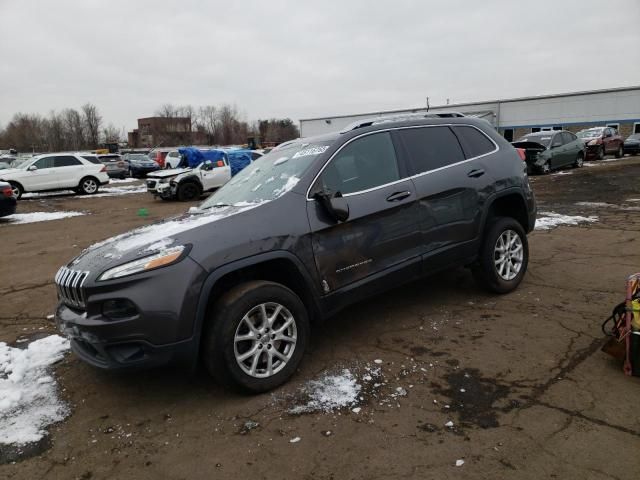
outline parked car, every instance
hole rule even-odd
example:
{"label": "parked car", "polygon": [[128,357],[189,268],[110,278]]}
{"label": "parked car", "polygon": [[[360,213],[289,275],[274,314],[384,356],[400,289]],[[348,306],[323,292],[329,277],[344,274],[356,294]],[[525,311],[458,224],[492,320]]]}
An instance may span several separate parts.
{"label": "parked car", "polygon": [[59,299],[55,315],[58,330],[71,339],[71,348],[82,360],[101,368],[143,367],[181,360],[193,366],[200,357],[211,374],[224,383],[231,383],[251,392],[265,392],[283,383],[296,371],[309,340],[311,324],[329,316],[348,305],[442,269],[462,265],[471,268],[479,284],[493,292],[506,293],[518,288],[528,266],[527,235],[535,226],[535,201],[521,157],[485,120],[470,118],[407,118],[370,120],[337,133],[292,141],[252,163],[190,213],[153,225],[148,225],[94,245],[59,270],[55,278]]}
{"label": "parked car", "polygon": [[636,133],[629,136],[624,142],[623,150],[624,149],[624,154],[637,155],[640,153],[640,133]]}
{"label": "parked car", "polygon": [[17,205],[17,199],[12,187],[9,183],[4,182],[0,182],[0,217],[3,217],[11,215],[15,213]]}
{"label": "parked car", "polygon": [[143,177],[149,173],[156,171],[160,169],[159,165],[154,161],[149,159],[148,155],[144,154],[137,154],[134,153],[130,154],[125,155],[129,164],[130,175],[135,178]]}
{"label": "parked car", "polygon": [[107,167],[107,173],[110,178],[118,178],[122,179],[126,178],[129,174],[129,166],[128,162],[123,159],[119,154],[100,154],[96,157]]}
{"label": "parked car", "polygon": [[149,152],[148,157],[150,160],[154,161],[158,164],[160,168],[165,168],[165,159],[167,155],[171,150],[167,149],[156,149]]}
{"label": "parked car", "polygon": [[541,173],[545,174],[555,169],[567,166],[582,167],[585,157],[585,147],[584,142],[571,132],[565,131],[546,131],[528,134],[520,138],[515,142],[512,145],[525,151],[525,160],[529,172]]}
{"label": "parked car", "polygon": [[216,162],[206,161],[195,168],[186,168],[165,170],[147,175],[147,192],[166,200],[175,199],[182,201],[190,201],[199,198],[203,192],[211,191],[222,186],[231,179],[231,170],[227,160],[223,159]]}
{"label": "parked car", "polygon": [[165,161],[164,168],[167,169],[173,169],[178,168],[181,162],[182,158],[180,154],[177,150],[172,150],[167,153],[165,157]]}
{"label": "parked car", "polygon": [[609,127],[595,127],[583,130],[577,133],[578,137],[583,140],[587,148],[587,157],[594,157],[599,160],[603,159],[607,154],[614,154],[616,158],[621,158],[624,153],[624,141],[615,128]]}
{"label": "parked car", "polygon": [[37,156],[25,161],[16,168],[9,169],[0,171],[0,180],[10,183],[15,194],[19,200],[24,192],[39,192],[71,189],[80,194],[93,194],[97,192],[100,186],[109,183],[109,178],[106,172],[106,166],[102,164],[96,164],[76,154],[48,154]]}

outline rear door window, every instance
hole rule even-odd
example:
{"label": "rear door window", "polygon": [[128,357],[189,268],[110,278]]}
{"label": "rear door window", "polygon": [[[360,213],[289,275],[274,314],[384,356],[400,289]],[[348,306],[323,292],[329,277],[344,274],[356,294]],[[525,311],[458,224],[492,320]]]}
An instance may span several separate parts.
{"label": "rear door window", "polygon": [[413,168],[414,174],[422,173],[440,168],[463,161],[465,157],[460,144],[457,138],[449,127],[443,126],[439,127],[426,127],[402,129],[397,132],[408,154]]}
{"label": "rear door window", "polygon": [[76,158],[72,156],[56,156],[54,162],[54,166],[57,167],[61,167],[74,166],[81,165],[81,162]]}
{"label": "rear door window", "polygon": [[476,128],[469,126],[453,126],[452,128],[459,140],[467,159],[477,157],[491,152],[495,150],[496,146],[486,135]]}
{"label": "rear door window", "polygon": [[564,144],[567,144],[572,142],[577,139],[576,138],[575,135],[572,134],[568,132],[563,132],[562,135],[563,136]]}
{"label": "rear door window", "polygon": [[365,136],[357,139],[346,145],[330,162],[324,170],[321,176],[322,188],[345,194],[358,192],[381,186],[399,180],[401,176],[395,151],[391,137],[388,131]]}

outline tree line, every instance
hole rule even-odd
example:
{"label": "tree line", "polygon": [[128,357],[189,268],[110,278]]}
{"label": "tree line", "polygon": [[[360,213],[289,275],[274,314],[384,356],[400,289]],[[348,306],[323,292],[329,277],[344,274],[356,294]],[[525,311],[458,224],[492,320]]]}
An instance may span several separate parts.
{"label": "tree line", "polygon": [[[111,123],[106,124],[97,107],[89,102],[78,109],[68,108],[58,111],[52,111],[46,116],[30,113],[16,113],[6,126],[0,129],[0,149],[14,148],[19,152],[41,152],[87,150],[98,148],[106,143],[126,141],[126,132],[117,128]],[[164,132],[148,132],[161,139],[163,133],[175,131],[178,125],[185,125],[180,119],[188,118],[190,127],[184,138],[184,143],[190,143],[196,139],[209,145],[221,145],[244,144],[250,136],[259,136],[262,141],[278,143],[299,137],[299,130],[291,119],[272,119],[258,120],[250,123],[243,119],[235,105],[176,106],[172,104],[164,104],[154,112],[154,116],[167,118],[163,125]]]}

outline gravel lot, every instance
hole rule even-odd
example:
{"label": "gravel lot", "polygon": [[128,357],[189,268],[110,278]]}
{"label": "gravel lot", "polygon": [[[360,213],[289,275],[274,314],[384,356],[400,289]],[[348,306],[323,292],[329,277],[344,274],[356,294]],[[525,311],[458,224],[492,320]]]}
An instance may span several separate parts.
{"label": "gravel lot", "polygon": [[[518,291],[501,297],[482,293],[463,269],[406,286],[347,310],[314,331],[311,347],[300,371],[287,385],[271,394],[245,397],[219,388],[202,371],[192,378],[174,369],[121,373],[97,371],[68,354],[55,368],[61,395],[71,409],[70,417],[51,428],[49,437],[21,454],[0,445],[0,478],[100,478],[235,478],[375,479],[402,478],[636,479],[640,470],[640,379],[623,376],[620,365],[599,350],[603,342],[600,325],[615,304],[623,300],[626,275],[640,270],[640,156],[616,161],[590,162],[583,168],[531,179],[541,211],[597,218],[594,222],[535,231],[530,237],[531,260],[527,276]],[[91,198],[57,195],[20,201],[19,213],[77,211],[88,215],[28,224],[0,223],[2,241],[0,339],[14,345],[56,332],[47,316],[53,313],[56,299],[52,280],[57,268],[94,242],[187,209],[190,204],[161,202],[141,193]],[[344,407],[332,409],[332,403],[313,402],[315,393],[329,382],[332,396],[356,394]],[[145,208],[149,216],[137,215]]]}

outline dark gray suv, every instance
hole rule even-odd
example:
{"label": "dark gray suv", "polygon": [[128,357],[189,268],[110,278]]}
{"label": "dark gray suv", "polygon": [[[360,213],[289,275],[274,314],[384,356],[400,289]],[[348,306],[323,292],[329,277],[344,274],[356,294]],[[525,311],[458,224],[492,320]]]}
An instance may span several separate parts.
{"label": "dark gray suv", "polygon": [[59,302],[55,317],[59,330],[71,338],[73,351],[88,363],[104,368],[147,366],[179,361],[195,365],[200,358],[215,379],[255,392],[267,391],[286,381],[300,364],[313,324],[348,305],[399,285],[452,266],[469,266],[482,286],[498,293],[510,292],[520,284],[528,264],[527,234],[535,227],[535,203],[523,162],[515,149],[485,121],[465,117],[443,118],[422,116],[361,122],[339,133],[292,141],[282,145],[246,168],[199,206],[182,216],[137,229],[91,246],[56,274]]}

